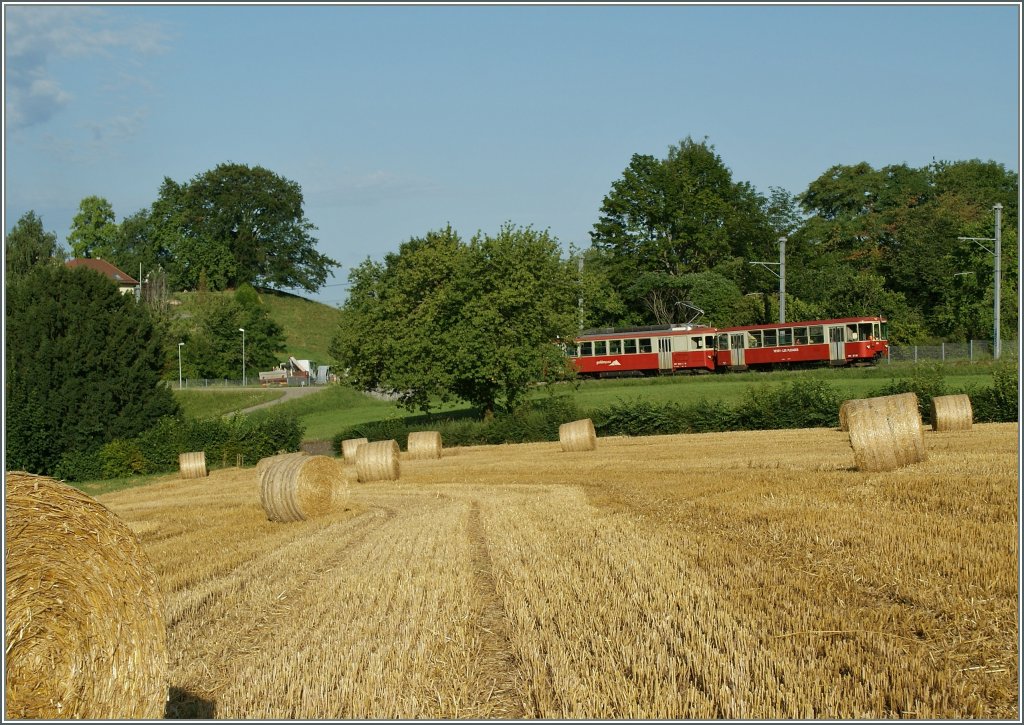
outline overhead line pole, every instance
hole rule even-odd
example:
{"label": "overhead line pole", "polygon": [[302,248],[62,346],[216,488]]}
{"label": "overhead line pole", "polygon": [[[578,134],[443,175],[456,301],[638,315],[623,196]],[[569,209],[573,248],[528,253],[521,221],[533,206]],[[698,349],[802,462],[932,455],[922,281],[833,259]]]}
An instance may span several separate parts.
{"label": "overhead line pole", "polygon": [[[989,253],[994,255],[994,314],[993,359],[999,359],[1001,351],[1000,315],[1001,275],[1001,212],[1003,207],[1000,203],[996,203],[993,208],[995,216],[994,238],[958,237],[958,239],[972,241]],[[994,251],[982,244],[983,241],[994,241]]]}
{"label": "overhead line pole", "polygon": [[[779,238],[779,247],[780,261],[777,263],[772,263],[756,261],[748,264],[763,266],[780,280],[779,291],[779,323],[785,323],[785,278],[786,274],[785,257],[785,249],[787,237],[783,236]],[[779,271],[770,268],[774,266],[779,267]]]}

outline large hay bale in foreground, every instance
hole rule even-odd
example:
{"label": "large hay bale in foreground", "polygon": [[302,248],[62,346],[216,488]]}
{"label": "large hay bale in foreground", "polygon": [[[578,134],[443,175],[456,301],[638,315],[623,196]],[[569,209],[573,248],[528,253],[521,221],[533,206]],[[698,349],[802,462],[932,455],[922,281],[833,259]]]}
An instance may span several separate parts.
{"label": "large hay bale in foreground", "polygon": [[327,456],[311,456],[304,452],[296,452],[263,459],[256,465],[260,481],[261,502],[269,520],[279,522],[300,521],[323,514],[347,497],[347,487],[341,463],[335,459]]}
{"label": "large hay bale in foreground", "polygon": [[888,471],[926,460],[926,455],[923,437],[921,419],[915,393],[864,399],[847,408],[847,422],[856,465],[861,471]]}
{"label": "large hay bale in foreground", "polygon": [[560,425],[559,432],[559,439],[563,451],[588,451],[596,449],[596,432],[591,419],[587,418]]}
{"label": "large hay bale in foreground", "polygon": [[407,448],[408,457],[412,459],[436,459],[441,457],[442,449],[442,440],[440,432],[436,431],[411,432],[408,437]]}
{"label": "large hay bale in foreground", "polygon": [[5,486],[6,584],[5,637],[6,646],[5,719],[163,719],[168,693],[168,657],[163,606],[153,570],[135,535],[122,520],[93,498],[54,479],[21,472],[8,472]]}
{"label": "large hay bale in foreground", "polygon": [[969,395],[962,394],[933,397],[931,403],[931,421],[932,429],[936,431],[947,431],[970,430],[973,422],[973,411]]}
{"label": "large hay bale in foreground", "polygon": [[367,438],[354,438],[343,440],[341,445],[342,449],[342,454],[345,461],[350,463],[355,461],[359,446],[369,443]]}
{"label": "large hay bale in foreground", "polygon": [[[848,414],[851,409],[864,403],[866,399],[851,399],[843,402],[840,407],[839,412],[839,423],[841,431],[848,431]],[[918,399],[915,393],[910,392],[888,396],[879,396],[876,400],[883,398],[887,400],[902,400],[908,405],[918,406]]]}
{"label": "large hay bale in foreground", "polygon": [[179,466],[181,478],[186,479],[200,478],[207,477],[208,473],[206,465],[205,451],[179,453]]}
{"label": "large hay bale in foreground", "polygon": [[359,447],[356,456],[356,469],[359,482],[368,482],[382,480],[397,480],[400,475],[399,455],[400,451],[397,441],[391,440],[368,443]]}

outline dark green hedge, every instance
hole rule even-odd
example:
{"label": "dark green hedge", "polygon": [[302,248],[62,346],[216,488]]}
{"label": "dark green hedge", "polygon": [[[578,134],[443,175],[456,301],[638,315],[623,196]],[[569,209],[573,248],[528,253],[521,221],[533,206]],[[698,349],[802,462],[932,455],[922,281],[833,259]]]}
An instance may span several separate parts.
{"label": "dark green hedge", "polygon": [[238,415],[228,418],[189,420],[171,417],[162,418],[150,429],[137,438],[129,440],[115,440],[91,452],[65,454],[58,464],[55,475],[64,480],[75,481],[117,478],[175,470],[179,467],[179,453],[204,451],[208,467],[216,467],[225,460],[233,466],[239,454],[247,466],[253,464],[261,458],[283,451],[295,451],[299,449],[304,429],[294,416],[270,415],[255,417]]}

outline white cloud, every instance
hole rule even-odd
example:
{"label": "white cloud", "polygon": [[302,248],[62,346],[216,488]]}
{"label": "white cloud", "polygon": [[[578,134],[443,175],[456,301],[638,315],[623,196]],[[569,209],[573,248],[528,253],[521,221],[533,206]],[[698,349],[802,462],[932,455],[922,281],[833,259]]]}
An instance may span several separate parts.
{"label": "white cloud", "polygon": [[159,26],[134,20],[123,22],[115,11],[93,7],[20,5],[5,7],[4,12],[5,75],[5,109],[8,128],[15,130],[42,124],[73,103],[74,97],[53,74],[51,67],[56,59],[66,58],[118,57],[128,62],[140,56],[159,52],[165,48],[166,37]]}

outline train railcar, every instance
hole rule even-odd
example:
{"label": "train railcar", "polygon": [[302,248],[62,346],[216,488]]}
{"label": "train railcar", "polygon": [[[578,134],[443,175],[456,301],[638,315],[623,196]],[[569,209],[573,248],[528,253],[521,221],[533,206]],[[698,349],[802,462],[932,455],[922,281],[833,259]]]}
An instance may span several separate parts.
{"label": "train railcar", "polygon": [[779,365],[793,365],[828,364],[834,366],[852,364],[873,364],[888,354],[887,321],[880,317],[853,317],[845,318],[723,328],[718,331],[715,345],[716,369],[767,369]]}
{"label": "train railcar", "polygon": [[721,328],[699,325],[678,325],[590,330],[580,335],[566,351],[581,377],[608,377],[616,375],[652,375],[681,372],[702,372],[755,369],[770,369],[776,366],[871,364],[888,355],[887,321],[879,316],[843,318]]}
{"label": "train railcar", "polygon": [[573,360],[579,375],[585,377],[609,377],[619,375],[653,375],[683,370],[711,372],[715,369],[714,345],[717,328],[699,325],[664,325],[658,326],[593,330],[587,331],[578,337],[567,352]]}

